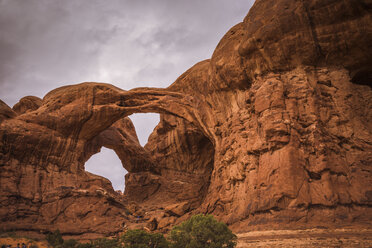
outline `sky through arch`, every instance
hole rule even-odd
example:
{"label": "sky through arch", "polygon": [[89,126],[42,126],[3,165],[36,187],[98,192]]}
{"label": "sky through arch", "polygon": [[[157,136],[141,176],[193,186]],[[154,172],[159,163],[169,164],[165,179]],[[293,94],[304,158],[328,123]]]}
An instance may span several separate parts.
{"label": "sky through arch", "polygon": [[102,147],[100,152],[91,156],[89,160],[85,164],[85,170],[89,172],[106,178],[110,180],[115,191],[116,190],[120,190],[124,193],[125,181],[125,176],[128,172],[124,169],[121,162],[119,158],[113,150],[103,147]]}

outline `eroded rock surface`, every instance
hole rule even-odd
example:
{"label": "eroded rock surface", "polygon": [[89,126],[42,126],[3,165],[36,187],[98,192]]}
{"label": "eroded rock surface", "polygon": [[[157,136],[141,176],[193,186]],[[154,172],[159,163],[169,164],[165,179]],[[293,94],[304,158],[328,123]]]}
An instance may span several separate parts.
{"label": "eroded rock surface", "polygon": [[13,110],[18,114],[22,114],[36,110],[42,105],[42,101],[40,98],[33,96],[28,96],[21,98],[20,101],[13,106]]}
{"label": "eroded rock surface", "polygon": [[[0,101],[0,217],[2,230],[52,230],[59,228],[64,233],[89,237],[114,234],[129,226],[141,226],[135,219],[140,215],[143,226],[165,230],[195,213],[211,213],[238,231],[261,228],[300,227],[354,225],[370,225],[372,218],[372,88],[372,53],[371,4],[369,0],[355,1],[316,0],[306,1],[278,0],[257,0],[245,19],[227,32],[218,45],[211,59],[200,62],[188,70],[166,89],[141,88],[125,91],[108,84],[87,83],[59,88],[48,93],[42,100],[31,97],[24,98],[12,109]],[[124,196],[114,192],[109,181],[84,171],[84,163],[103,146],[115,150],[128,172]],[[144,148],[140,146],[132,124],[126,116],[139,112],[156,112],[161,114],[161,119]]]}

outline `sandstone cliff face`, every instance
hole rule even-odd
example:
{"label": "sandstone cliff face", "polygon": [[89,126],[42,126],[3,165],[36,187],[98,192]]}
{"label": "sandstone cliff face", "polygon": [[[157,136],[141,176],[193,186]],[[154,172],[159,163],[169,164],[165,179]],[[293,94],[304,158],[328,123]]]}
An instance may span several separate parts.
{"label": "sandstone cliff face", "polygon": [[[136,213],[143,215],[145,220],[155,216],[159,228],[163,230],[197,212],[210,213],[229,224],[237,231],[260,228],[288,227],[351,224],[368,224],[372,219],[372,110],[372,55],[371,4],[369,0],[355,1],[322,1],[258,0],[242,23],[236,25],[222,38],[210,60],[200,62],[183,74],[167,89],[142,88],[126,91],[107,84],[87,83],[59,88],[47,94],[42,100],[35,98],[24,98],[12,109],[0,101],[0,182],[1,186],[0,215],[3,229],[52,230],[59,228],[62,232],[77,235],[107,235],[115,233],[134,222]],[[84,171],[84,163],[103,146],[114,149],[127,170],[125,196],[116,194],[107,180]],[[161,120],[144,148],[139,145],[133,126],[126,116],[138,112],[161,112]]]}
{"label": "sandstone cliff face", "polygon": [[[157,184],[145,186],[146,180],[152,180],[158,172],[149,154],[140,146],[132,124],[126,116],[136,111],[151,111],[155,110],[173,113],[167,103],[173,101],[178,111],[182,109],[179,105],[187,104],[187,99],[180,102],[180,94],[159,90],[151,90],[143,89],[139,92],[126,92],[109,85],[92,83],[59,88],[47,94],[39,107],[35,110],[33,104],[15,104],[23,109],[20,115],[1,102],[1,149],[0,153],[1,175],[1,227],[5,230],[52,230],[59,228],[63,233],[96,235],[103,234],[108,235],[122,230],[126,222],[134,221],[136,217],[127,215],[133,211],[129,201],[134,200],[138,201],[158,188]],[[114,149],[130,174],[133,179],[138,171],[143,179],[130,184],[134,179],[127,180],[128,189],[126,198],[115,192],[108,180],[84,171],[84,164],[92,154],[97,153],[102,146]],[[149,99],[157,104],[148,104]],[[29,110],[27,105],[34,109]],[[185,118],[190,117],[185,113]]]}

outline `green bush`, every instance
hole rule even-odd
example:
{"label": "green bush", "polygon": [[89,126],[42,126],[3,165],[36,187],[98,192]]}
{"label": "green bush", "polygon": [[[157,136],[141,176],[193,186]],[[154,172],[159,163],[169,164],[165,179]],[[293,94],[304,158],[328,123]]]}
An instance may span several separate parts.
{"label": "green bush", "polygon": [[91,247],[98,248],[122,248],[121,244],[120,244],[118,239],[114,238],[116,239],[101,238],[101,239],[94,240],[92,243],[93,246]]}
{"label": "green bush", "polygon": [[77,247],[79,243],[75,240],[74,239],[64,240],[59,230],[57,229],[56,231],[49,233],[46,235],[46,239],[51,246],[55,248],[73,248]]}
{"label": "green bush", "polygon": [[80,243],[75,247],[80,248],[94,248],[93,244],[91,243]]}
{"label": "green bush", "polygon": [[124,245],[124,248],[168,248],[168,243],[167,241],[162,234],[156,233],[149,233],[145,231],[136,229],[134,230],[128,230],[121,238],[122,241]]}
{"label": "green bush", "polygon": [[78,244],[78,242],[77,241],[73,239],[68,239],[70,240],[64,240],[64,241],[61,247],[64,248],[75,248]]}
{"label": "green bush", "polygon": [[46,235],[46,239],[49,244],[53,247],[58,247],[62,246],[62,245],[64,241],[61,234],[59,230],[57,229],[56,231],[49,233]]}
{"label": "green bush", "polygon": [[212,215],[195,215],[188,220],[173,228],[169,236],[169,242],[161,233],[149,233],[143,230],[129,230],[118,239],[116,238],[112,239],[104,238],[95,240],[88,243],[79,243],[75,240],[72,239],[64,241],[59,230],[48,234],[46,238],[48,242],[52,247],[59,248],[232,248],[236,246],[236,240],[237,238],[225,224],[216,220]]}
{"label": "green bush", "polygon": [[169,237],[170,241],[170,246],[173,248],[232,248],[236,246],[236,241],[237,237],[231,231],[225,223],[219,222],[211,215],[200,215],[202,214],[191,217],[188,221],[183,222],[179,225],[174,227],[171,232]]}

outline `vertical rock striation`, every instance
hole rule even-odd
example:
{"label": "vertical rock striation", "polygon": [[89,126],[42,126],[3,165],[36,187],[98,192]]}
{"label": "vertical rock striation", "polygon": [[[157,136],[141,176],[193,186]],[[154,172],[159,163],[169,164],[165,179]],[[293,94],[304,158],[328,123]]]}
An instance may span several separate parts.
{"label": "vertical rock striation", "polygon": [[[163,230],[195,213],[211,213],[229,224],[237,231],[259,228],[328,226],[341,225],[369,225],[372,219],[372,87],[372,27],[371,3],[367,0],[356,1],[314,0],[309,1],[277,0],[257,0],[243,22],[230,29],[218,44],[211,59],[200,62],[188,70],[166,89],[141,88],[125,91],[108,84],[87,83],[59,88],[47,94],[42,100],[34,97],[25,97],[12,108],[0,101],[0,218],[3,230],[53,230],[58,227],[63,233],[77,235],[109,235],[118,232],[135,221],[135,216],[139,212]],[[115,150],[127,171],[125,195],[116,194],[107,180],[84,171],[84,163],[103,146]],[[125,117],[138,112],[156,112],[161,114],[161,119],[144,148],[139,145],[132,123]]]}

